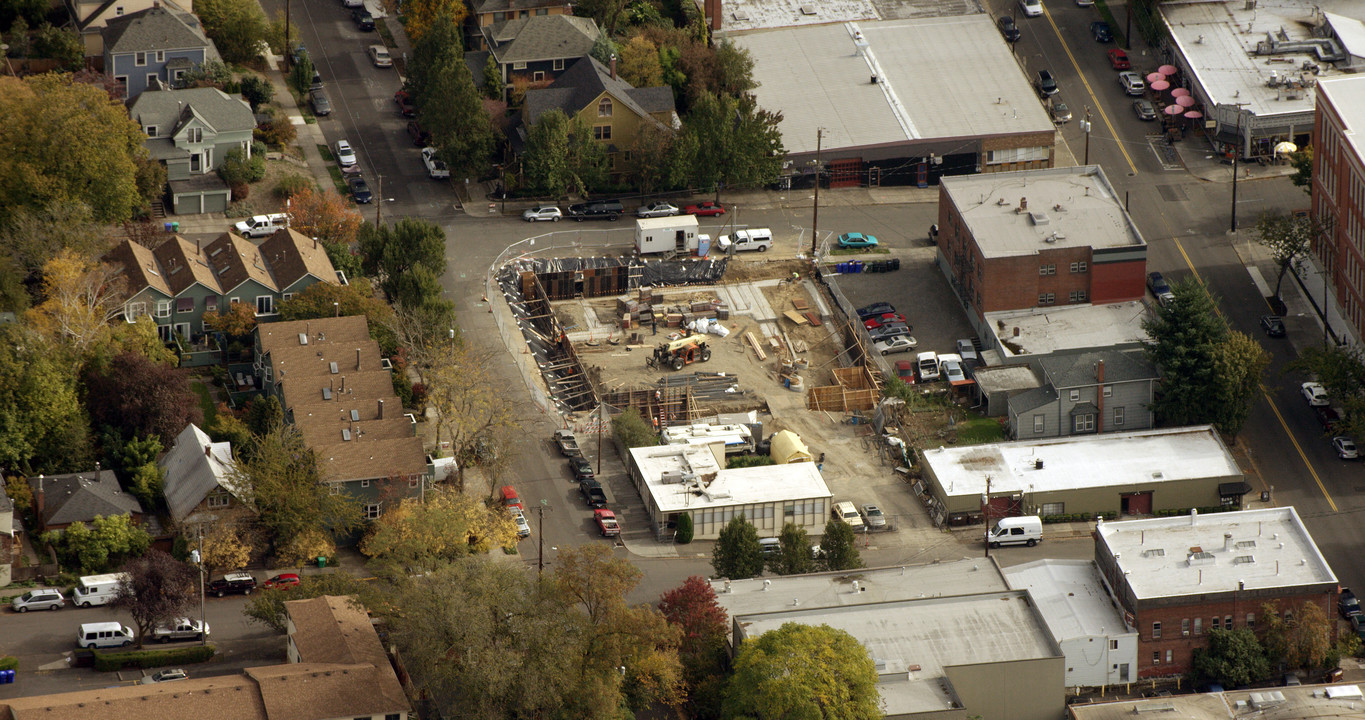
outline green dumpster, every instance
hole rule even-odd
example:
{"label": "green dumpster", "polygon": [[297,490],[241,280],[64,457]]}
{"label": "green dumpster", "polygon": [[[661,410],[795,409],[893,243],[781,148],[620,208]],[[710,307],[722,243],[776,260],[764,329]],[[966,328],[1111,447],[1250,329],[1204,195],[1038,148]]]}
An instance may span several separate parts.
{"label": "green dumpster", "polygon": [[325,568],[326,566],[327,560],[325,556],[317,556],[317,566],[320,568]]}
{"label": "green dumpster", "polygon": [[172,222],[171,224],[172,228],[172,232],[177,233],[180,231],[180,222]]}

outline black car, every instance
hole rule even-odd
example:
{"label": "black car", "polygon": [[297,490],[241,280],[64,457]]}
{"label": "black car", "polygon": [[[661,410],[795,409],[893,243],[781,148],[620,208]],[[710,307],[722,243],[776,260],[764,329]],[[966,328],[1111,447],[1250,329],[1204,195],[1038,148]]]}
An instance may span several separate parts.
{"label": "black car", "polygon": [[1158,296],[1171,292],[1171,288],[1161,273],[1155,271],[1148,274],[1147,284],[1153,295]]}
{"label": "black car", "polygon": [[247,573],[239,572],[227,573],[224,577],[214,580],[208,585],[207,592],[218,597],[223,597],[229,593],[240,593],[248,595],[256,588],[257,583],[254,577]]}
{"label": "black car", "polygon": [[359,31],[371,31],[375,30],[375,24],[374,19],[370,13],[363,7],[352,9],[352,19]]}
{"label": "black car", "polygon": [[595,478],[595,474],[591,462],[582,457],[574,457],[569,459],[568,463],[575,481],[590,480]]}
{"label": "black car", "polygon": [[1353,615],[1361,614],[1361,607],[1359,601],[1352,591],[1348,588],[1343,587],[1340,592],[1338,603],[1339,612],[1343,618],[1348,618]]}
{"label": "black car", "polygon": [[332,111],[332,106],[328,97],[324,90],[315,90],[310,92],[310,101],[314,114],[318,116],[328,116]]}
{"label": "black car", "polygon": [[1037,71],[1037,88],[1040,94],[1044,96],[1049,96],[1057,94],[1059,90],[1056,80],[1052,73],[1047,69]]}
{"label": "black car", "polygon": [[579,482],[579,491],[585,502],[589,506],[595,508],[601,508],[606,506],[607,502],[605,494],[599,482],[594,479],[585,479]]}
{"label": "black car", "polygon": [[1021,34],[1013,17],[1007,15],[999,18],[997,24],[1002,35],[1007,42],[1015,42],[1020,39]]}
{"label": "black car", "polygon": [[1260,318],[1261,326],[1266,335],[1270,337],[1285,337],[1286,331],[1282,317],[1275,315],[1265,315]]}
{"label": "black car", "polygon": [[606,200],[604,201],[593,201],[571,205],[568,210],[567,216],[579,222],[590,219],[604,219],[610,221],[616,221],[624,211],[623,204],[618,200]]}
{"label": "black car", "polygon": [[860,320],[865,320],[871,317],[897,312],[891,304],[884,302],[878,302],[857,309],[856,311]]}
{"label": "black car", "polygon": [[1097,42],[1106,43],[1113,41],[1113,36],[1110,28],[1106,22],[1102,21],[1095,21],[1090,24],[1090,31],[1093,37]]}
{"label": "black car", "polygon": [[366,204],[373,201],[373,195],[367,183],[363,177],[354,177],[347,180],[353,200],[357,203]]}

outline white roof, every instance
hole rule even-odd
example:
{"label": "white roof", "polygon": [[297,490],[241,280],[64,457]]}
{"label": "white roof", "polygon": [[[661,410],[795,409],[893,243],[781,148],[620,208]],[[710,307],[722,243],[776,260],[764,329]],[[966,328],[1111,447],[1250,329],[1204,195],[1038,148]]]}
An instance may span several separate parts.
{"label": "white roof", "polygon": [[[1280,114],[1311,113],[1314,106],[1313,81],[1328,77],[1334,72],[1330,64],[1318,59],[1309,49],[1263,56],[1256,55],[1257,45],[1273,34],[1291,42],[1311,39],[1309,28],[1314,24],[1314,3],[1307,0],[1247,3],[1242,0],[1215,2],[1194,0],[1190,2],[1162,3],[1157,8],[1182,55],[1198,75],[1198,82],[1214,106],[1245,102],[1246,110],[1260,117]],[[1305,80],[1304,88],[1296,92],[1268,86],[1273,74],[1280,80]],[[1319,65],[1320,75],[1303,72],[1300,67],[1305,60]],[[1267,63],[1268,57],[1283,58],[1290,61]],[[1205,114],[1211,116],[1213,109],[1208,107]]]}
{"label": "white roof", "polygon": [[1007,342],[1002,352],[1004,363],[1022,356],[1045,355],[1068,350],[1135,347],[1149,338],[1141,325],[1149,310],[1140,300],[1102,305],[1071,305],[984,313],[986,324],[1002,341]]}
{"label": "white roof", "polygon": [[976,14],[954,17],[852,22],[761,31],[730,36],[728,40],[752,53],[758,105],[784,113],[780,128],[788,153],[814,153],[819,129],[823,129],[824,150],[903,143],[912,140],[1055,132],[1055,127],[989,16]]}
{"label": "white roof", "polygon": [[1146,243],[1129,217],[1102,169],[1097,166],[1080,166],[975,175],[953,176],[941,178],[941,191],[958,211],[984,257],[991,258],[1033,255],[1045,250],[1073,247],[1111,248],[1144,247]]}
{"label": "white roof", "polygon": [[1365,76],[1335,78],[1319,82],[1318,92],[1324,96],[1340,117],[1345,130],[1343,134],[1361,163],[1365,163],[1365,137],[1362,137],[1360,130],[1365,130]]}
{"label": "white roof", "polygon": [[[888,717],[961,708],[961,700],[953,693],[945,672],[945,667],[1062,657],[1025,592],[1008,592],[942,597],[833,608],[790,608],[780,611],[736,616],[746,637],[756,637],[790,622],[811,625],[826,625],[847,632],[863,644],[878,666],[879,677],[878,690]],[[1060,688],[1064,681],[1064,663],[1058,662],[1056,684]]]}
{"label": "white roof", "polygon": [[1260,720],[1301,720],[1311,718],[1359,719],[1365,717],[1360,705],[1362,694],[1359,687],[1353,684],[1323,685],[1306,685],[1177,695],[1149,698],[1132,698],[1106,703],[1079,703],[1068,706],[1069,715],[1079,720],[1133,720],[1137,718],[1178,718],[1182,720],[1235,720],[1249,718]]}
{"label": "white roof", "polygon": [[698,227],[698,222],[697,217],[693,215],[681,215],[679,216],[671,216],[652,218],[638,218],[636,221],[637,225],[637,229],[646,230],[653,230],[673,228],[683,225],[688,225],[694,227]]}
{"label": "white roof", "polygon": [[1002,572],[1012,589],[1029,591],[1053,636],[1058,642],[1095,636],[1112,637],[1131,633],[1111,598],[1093,560],[1045,559],[1003,569]]}
{"label": "white roof", "polygon": [[[1337,579],[1292,506],[1221,513],[1099,523],[1096,552],[1113,556],[1137,600],[1237,590],[1290,587],[1318,584],[1336,585]],[[1195,548],[1202,549],[1202,555],[1192,555]]]}
{"label": "white roof", "polygon": [[1365,57],[1365,23],[1357,19],[1329,12],[1323,12],[1324,16],[1347,52],[1355,57]]}
{"label": "white roof", "polygon": [[[831,494],[814,462],[729,469],[721,469],[708,446],[672,445],[632,448],[630,452],[656,505],[664,513],[812,498],[830,498]],[[663,481],[666,472],[681,480]]]}
{"label": "white roof", "polygon": [[1212,426],[1171,428],[931,449],[923,453],[926,462],[946,496],[980,496],[986,492],[988,477],[992,494],[1053,491],[1137,484],[1156,486],[1163,482],[1203,478],[1241,478],[1242,472]]}

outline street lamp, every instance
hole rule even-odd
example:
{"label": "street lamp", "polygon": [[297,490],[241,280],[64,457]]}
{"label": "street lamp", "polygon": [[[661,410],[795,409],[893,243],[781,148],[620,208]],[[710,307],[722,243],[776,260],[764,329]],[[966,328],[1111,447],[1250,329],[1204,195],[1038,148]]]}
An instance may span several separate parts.
{"label": "street lamp", "polygon": [[201,646],[207,645],[207,637],[204,608],[205,586],[205,570],[202,561],[203,557],[202,550],[203,526],[198,525],[198,548],[191,551],[191,560],[198,567],[200,578],[199,607],[200,631]]}

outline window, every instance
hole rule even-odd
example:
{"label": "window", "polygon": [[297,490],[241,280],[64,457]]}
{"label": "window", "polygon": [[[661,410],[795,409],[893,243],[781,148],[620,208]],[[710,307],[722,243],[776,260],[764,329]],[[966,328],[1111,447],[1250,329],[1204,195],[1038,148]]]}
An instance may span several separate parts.
{"label": "window", "polygon": [[419,479],[414,477],[409,479],[408,484],[408,488],[417,488],[419,483]]}
{"label": "window", "polygon": [[603,98],[598,105],[598,117],[612,117],[612,102],[610,98]]}
{"label": "window", "polygon": [[340,493],[340,486],[334,483],[329,485],[329,495],[334,496],[338,496]]}
{"label": "window", "polygon": [[1102,397],[1108,398],[1113,395],[1113,390],[1112,386],[1106,386],[1102,388]]}
{"label": "window", "polygon": [[594,139],[601,141],[611,140],[611,125],[599,125],[594,127]]}
{"label": "window", "polygon": [[1087,301],[1087,292],[1083,290],[1074,290],[1069,293],[1069,302],[1073,304],[1079,303],[1083,303]]}
{"label": "window", "polygon": [[540,82],[544,81],[545,77],[544,71],[534,71],[532,78],[533,82]]}
{"label": "window", "polygon": [[146,52],[135,52],[135,66],[146,66]]}
{"label": "window", "polygon": [[1110,650],[1117,650],[1118,648],[1118,642],[1115,640],[1110,640]]}
{"label": "window", "polygon": [[1255,625],[1255,613],[1247,613],[1245,620],[1246,627],[1249,629],[1254,629]]}
{"label": "window", "polygon": [[114,78],[116,83],[120,84],[126,88],[128,81],[128,77],[125,75],[116,75]]}
{"label": "window", "polygon": [[206,505],[210,508],[227,508],[230,504],[230,495],[224,492],[216,492],[208,496]]}
{"label": "window", "polygon": [[370,480],[368,479],[364,479],[360,481],[360,486],[364,488],[368,488],[370,485]]}
{"label": "window", "polygon": [[145,77],[147,86],[151,87],[155,85],[159,78],[159,75],[156,73],[147,73]]}
{"label": "window", "polygon": [[548,8],[537,8],[534,13],[537,16],[543,16],[548,15]]}
{"label": "window", "polygon": [[[563,71],[565,67],[565,61],[562,59],[554,59],[552,67],[554,71]],[[544,10],[543,9],[537,13],[539,14]]]}
{"label": "window", "polygon": [[1202,618],[1195,618],[1193,625],[1193,631],[1195,636],[1199,636],[1202,635]]}
{"label": "window", "polygon": [[282,296],[283,301],[287,301],[291,300],[294,295],[294,293],[284,293]]}
{"label": "window", "polygon": [[1187,618],[1181,620],[1181,629],[1182,637],[1186,637],[1189,636],[1190,630],[1190,620]]}
{"label": "window", "polygon": [[1172,663],[1173,659],[1173,651],[1169,649],[1166,652],[1165,662],[1168,664]]}
{"label": "window", "polygon": [[1087,261],[1071,262],[1070,265],[1070,271],[1073,273],[1083,273],[1087,272]]}
{"label": "window", "polygon": [[150,126],[146,126],[145,133],[149,138],[156,138],[157,134],[158,127],[154,125]]}
{"label": "window", "polygon": [[1125,407],[1115,407],[1113,410],[1113,424],[1117,426],[1122,426],[1124,423],[1124,415]]}
{"label": "window", "polygon": [[1152,665],[1160,665],[1160,655],[1159,651],[1153,651],[1152,656]]}
{"label": "window", "polygon": [[631,151],[627,150],[623,152],[623,159],[626,163],[631,161]]}
{"label": "window", "polygon": [[165,52],[162,50],[157,50],[155,57],[157,63],[161,63],[165,62]]}
{"label": "window", "polygon": [[128,303],[126,314],[130,319],[134,319],[147,313],[145,302]]}
{"label": "window", "polygon": [[1040,265],[1039,270],[1039,275],[1044,276],[1055,275],[1055,264],[1048,264],[1046,265]]}
{"label": "window", "polygon": [[124,13],[124,6],[116,6],[115,11],[115,16],[122,16]]}
{"label": "window", "polygon": [[256,301],[256,314],[263,315],[273,314],[273,296],[266,295],[264,296],[257,296]]}
{"label": "window", "polygon": [[193,173],[201,173],[203,160],[201,154],[196,153],[190,156],[190,171]]}
{"label": "window", "polygon": [[1043,433],[1044,431],[1045,416],[1042,414],[1035,414],[1033,420],[1034,434]]}
{"label": "window", "polygon": [[382,512],[382,503],[371,503],[364,506],[364,515],[365,519],[373,520],[379,518]]}
{"label": "window", "polygon": [[175,313],[182,313],[193,312],[195,303],[193,297],[182,297],[175,300]]}
{"label": "window", "polygon": [[527,68],[527,64],[524,62],[518,62],[513,64],[513,70],[524,70]]}
{"label": "window", "polygon": [[1029,148],[1010,148],[995,150],[991,150],[987,152],[986,164],[993,165],[1016,162],[1042,161],[1047,159],[1047,148],[1040,146]]}
{"label": "window", "polygon": [[1043,503],[1040,507],[1040,515],[1059,515],[1065,513],[1064,503],[1059,502],[1055,503]]}
{"label": "window", "polygon": [[201,143],[203,140],[203,128],[188,128],[187,137],[187,141],[191,143]]}
{"label": "window", "polygon": [[385,720],[400,720],[400,713],[392,713],[385,716]]}
{"label": "window", "polygon": [[1231,615],[1227,615],[1225,618],[1225,629],[1229,630],[1233,629],[1233,619]]}
{"label": "window", "polygon": [[1162,635],[1161,633],[1162,629],[1162,625],[1161,622],[1153,622],[1151,628],[1152,626],[1152,639],[1161,639]]}
{"label": "window", "polygon": [[1038,305],[1050,305],[1055,303],[1055,293],[1044,293],[1038,295]]}
{"label": "window", "polygon": [[240,302],[240,298],[235,297],[231,297],[233,298],[230,298],[230,304],[236,304]]}
{"label": "window", "polygon": [[1072,402],[1078,402],[1080,398],[1080,390],[1074,389],[1069,391],[1069,400]]}
{"label": "window", "polygon": [[1074,432],[1080,433],[1083,432],[1093,432],[1095,429],[1095,415],[1088,413],[1075,416],[1074,421]]}
{"label": "window", "polygon": [[1217,630],[1221,629],[1220,618],[1214,616],[1211,620],[1210,626],[1211,630]]}
{"label": "window", "polygon": [[156,308],[156,317],[161,318],[166,318],[170,316],[171,312],[171,304],[169,300],[158,300]]}

